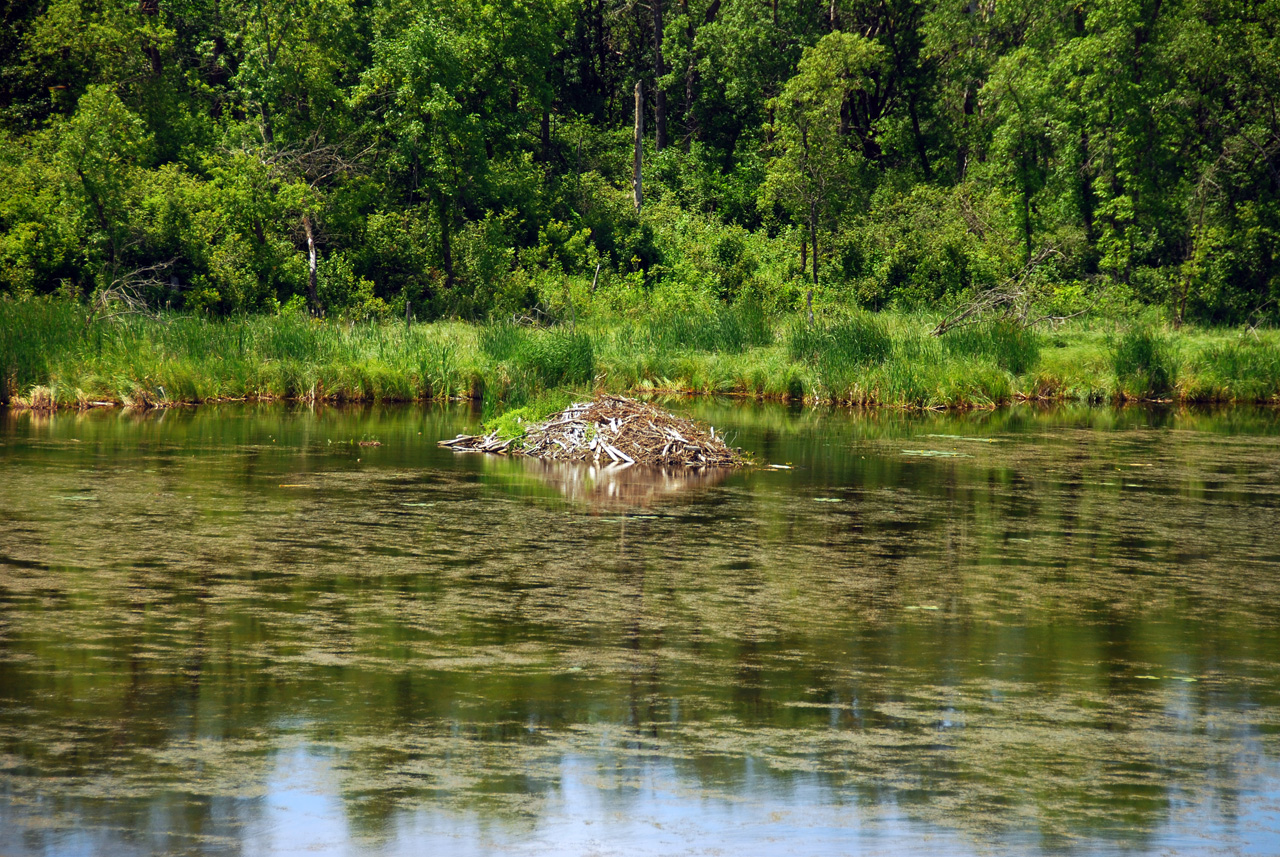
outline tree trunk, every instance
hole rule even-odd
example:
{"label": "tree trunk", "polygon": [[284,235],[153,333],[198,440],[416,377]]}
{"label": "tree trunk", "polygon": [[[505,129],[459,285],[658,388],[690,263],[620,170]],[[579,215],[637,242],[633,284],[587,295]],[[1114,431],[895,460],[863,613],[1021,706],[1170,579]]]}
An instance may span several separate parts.
{"label": "tree trunk", "polygon": [[913,89],[908,92],[908,105],[915,143],[922,170],[924,180],[927,182],[931,181],[931,166],[929,162],[924,138],[921,131],[916,103],[916,94]]}
{"label": "tree trunk", "polygon": [[1086,129],[1082,129],[1080,135],[1081,157],[1081,165],[1078,172],[1079,180],[1080,212],[1085,231],[1085,239],[1087,246],[1093,247],[1095,243],[1094,222],[1094,214],[1095,202],[1092,179],[1089,166],[1091,160],[1090,151],[1090,138]]}
{"label": "tree trunk", "polygon": [[318,257],[312,220],[310,214],[304,214],[302,220],[306,236],[308,249],[308,268],[309,272],[308,287],[308,300],[312,316],[319,316],[321,309],[318,297]]}
{"label": "tree trunk", "polygon": [[[163,71],[163,65],[160,53],[154,42],[148,41],[144,50],[150,61],[153,77],[159,77]],[[138,7],[140,13],[148,17],[156,18],[159,13],[159,0],[139,0]]]}
{"label": "tree trunk", "polygon": [[817,205],[816,201],[811,201],[809,215],[810,241],[812,248],[812,280],[815,287],[818,287],[819,271],[819,258],[817,234]]}
{"label": "tree trunk", "polygon": [[665,93],[661,80],[667,73],[662,49],[664,32],[663,13],[663,0],[650,0],[652,9],[653,27],[655,82],[654,92],[655,108],[655,151],[662,151],[667,145],[666,101]]}
{"label": "tree trunk", "polygon": [[683,109],[685,128],[685,151],[690,151],[693,138],[696,136],[696,122],[693,109],[695,86],[696,60],[695,31],[687,0],[680,0],[680,7],[686,21],[686,35],[690,48],[690,52],[684,75],[684,94]]}
{"label": "tree trunk", "polygon": [[642,84],[637,82],[634,89],[635,105],[634,136],[634,172],[633,187],[634,203],[637,213],[641,211],[643,199],[642,188],[643,130],[643,103]]}
{"label": "tree trunk", "polygon": [[274,134],[272,118],[270,109],[264,101],[260,106],[259,110],[262,123],[262,130],[265,141],[269,144],[274,144]]}
{"label": "tree trunk", "polygon": [[440,222],[441,250],[442,261],[445,269],[445,282],[446,288],[452,290],[455,284],[454,269],[452,254],[449,206],[447,198],[441,193],[438,197],[438,214]]}
{"label": "tree trunk", "polygon": [[542,161],[549,164],[551,157],[551,130],[550,113],[549,109],[544,108],[542,112],[540,130],[540,139],[542,151]]}
{"label": "tree trunk", "polygon": [[1033,252],[1033,229],[1031,213],[1031,191],[1024,176],[1023,184],[1022,201],[1023,227],[1025,246],[1026,263],[1030,263]]}

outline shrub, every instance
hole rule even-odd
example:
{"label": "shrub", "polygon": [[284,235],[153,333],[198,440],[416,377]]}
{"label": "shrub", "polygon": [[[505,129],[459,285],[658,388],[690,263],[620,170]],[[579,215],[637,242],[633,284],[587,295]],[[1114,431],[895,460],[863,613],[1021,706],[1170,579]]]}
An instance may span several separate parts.
{"label": "shrub", "polygon": [[374,283],[356,274],[350,260],[342,253],[336,252],[319,263],[317,275],[317,291],[322,306],[330,313],[345,319],[359,319],[380,318],[386,316],[389,311],[387,304],[374,294]]}

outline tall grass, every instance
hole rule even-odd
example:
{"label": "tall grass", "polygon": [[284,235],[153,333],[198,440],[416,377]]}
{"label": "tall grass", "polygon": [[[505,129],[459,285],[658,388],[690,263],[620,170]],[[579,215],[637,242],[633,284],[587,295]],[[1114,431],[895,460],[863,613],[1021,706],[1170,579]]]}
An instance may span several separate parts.
{"label": "tall grass", "polygon": [[66,302],[41,299],[20,302],[0,298],[0,405],[5,403],[38,385],[48,386],[54,359],[61,355],[81,356],[92,333],[86,323],[86,314],[80,306]]}
{"label": "tall grass", "polygon": [[744,301],[731,307],[721,306],[706,315],[688,313],[682,314],[668,313],[648,321],[642,328],[647,334],[649,346],[660,351],[673,351],[684,350],[740,354],[749,348],[767,345],[773,341],[773,331],[760,304]]}
{"label": "tall grass", "polygon": [[540,387],[547,389],[564,385],[583,385],[591,382],[595,368],[594,345],[589,333],[572,328],[558,327],[542,329],[522,326],[504,322],[481,327],[479,339],[481,351],[493,361],[531,374]]}
{"label": "tall grass", "polygon": [[1252,334],[1236,340],[1211,345],[1202,351],[1185,384],[1185,398],[1197,401],[1251,402],[1273,401],[1280,397],[1280,345],[1273,341],[1265,341]]}
{"label": "tall grass", "polygon": [[996,324],[930,337],[931,318],[852,312],[809,323],[800,315],[769,317],[750,305],[724,306],[688,318],[661,311],[638,321],[595,317],[586,326],[542,328],[497,324],[318,321],[298,316],[215,319],[186,315],[103,318],[67,302],[0,300],[0,400],[35,406],[77,406],[101,400],[138,405],[232,399],[290,398],[333,401],[424,400],[455,396],[482,397],[487,415],[545,400],[548,394],[599,387],[618,392],[680,391],[903,407],[992,406],[1018,397],[1099,400],[1115,397],[1255,402],[1280,398],[1280,332],[1181,331],[1166,335],[1139,327],[1114,340],[1102,328],[1079,325],[1038,335]]}
{"label": "tall grass", "polygon": [[890,354],[892,341],[884,323],[870,314],[859,313],[847,317],[812,325],[801,319],[793,321],[788,331],[787,340],[788,351],[792,360],[809,362],[828,371],[841,372],[854,368],[883,362]]}
{"label": "tall grass", "polygon": [[1123,334],[1113,347],[1112,362],[1118,392],[1122,397],[1148,399],[1169,397],[1173,392],[1178,372],[1177,362],[1172,346],[1164,336],[1146,327],[1134,327]]}
{"label": "tall grass", "polygon": [[988,358],[1001,368],[1015,375],[1023,374],[1034,369],[1039,360],[1041,344],[1040,337],[1036,331],[1009,320],[997,319],[987,322],[954,329],[941,336],[945,350],[950,354],[966,357]]}

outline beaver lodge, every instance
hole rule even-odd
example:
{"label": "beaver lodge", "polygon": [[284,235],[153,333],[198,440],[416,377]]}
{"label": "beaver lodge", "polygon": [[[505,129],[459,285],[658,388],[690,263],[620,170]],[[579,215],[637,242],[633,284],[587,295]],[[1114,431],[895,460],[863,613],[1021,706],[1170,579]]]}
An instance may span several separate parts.
{"label": "beaver lodge", "polygon": [[573,404],[542,422],[527,424],[523,435],[503,438],[496,431],[488,435],[461,435],[451,440],[441,440],[438,445],[462,452],[481,452],[530,456],[549,461],[573,461],[624,466],[639,465],[698,468],[711,467],[737,467],[748,463],[740,449],[730,448],[712,426],[705,428],[693,421],[675,416],[651,404],[620,396],[601,394],[591,401]]}

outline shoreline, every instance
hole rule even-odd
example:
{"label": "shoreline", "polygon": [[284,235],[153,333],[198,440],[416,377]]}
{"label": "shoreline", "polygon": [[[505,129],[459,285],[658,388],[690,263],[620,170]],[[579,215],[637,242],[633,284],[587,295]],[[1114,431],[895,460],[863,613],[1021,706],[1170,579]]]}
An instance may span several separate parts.
{"label": "shoreline", "polygon": [[[1041,396],[1015,395],[1007,400],[985,403],[969,402],[925,405],[921,404],[810,398],[798,399],[754,394],[749,392],[664,389],[653,388],[612,391],[563,388],[545,391],[550,394],[566,394],[586,398],[604,392],[641,399],[691,399],[708,398],[803,406],[809,408],[931,413],[960,413],[974,411],[993,411],[1020,405],[1047,407],[1064,406],[1109,407],[1113,408],[1159,406],[1177,407],[1280,408],[1280,397],[1256,399],[1197,398],[1182,396],[1161,398]],[[175,409],[192,409],[212,405],[321,405],[331,407],[385,405],[482,404],[483,396],[422,397],[402,398],[364,398],[344,396],[265,396],[213,397],[197,400],[167,400],[138,403],[100,400],[81,403],[32,404],[19,400],[0,403],[0,412],[53,414],[116,410],[137,413]]]}
{"label": "shoreline", "polygon": [[1280,403],[1280,331],[1245,328],[1163,328],[1115,319],[1086,319],[1042,331],[999,320],[937,336],[928,334],[935,320],[928,315],[827,308],[814,324],[795,314],[766,317],[729,305],[676,320],[666,316],[594,317],[575,324],[543,327],[499,322],[331,322],[290,315],[213,319],[185,314],[99,319],[72,303],[0,301],[0,407],[41,411],[129,408],[141,410],[222,402],[287,402],[345,404],[480,401],[488,414],[524,406],[550,395],[705,396],[901,411],[985,410],[1020,402],[1099,405],[1133,403],[1274,405]]}

